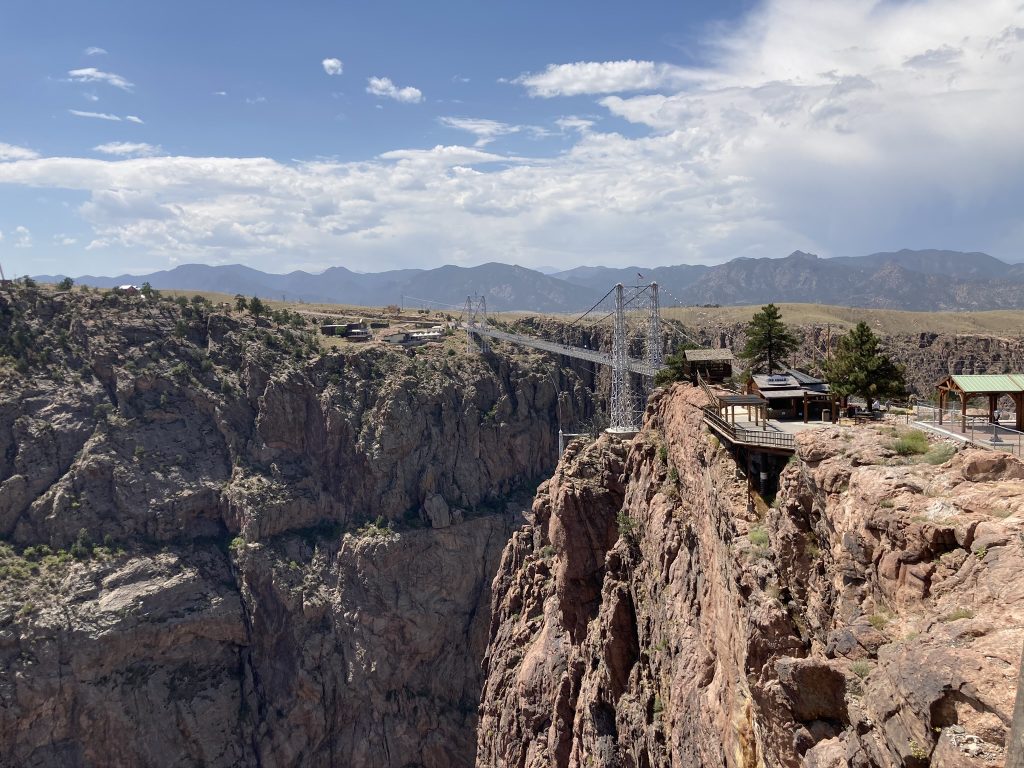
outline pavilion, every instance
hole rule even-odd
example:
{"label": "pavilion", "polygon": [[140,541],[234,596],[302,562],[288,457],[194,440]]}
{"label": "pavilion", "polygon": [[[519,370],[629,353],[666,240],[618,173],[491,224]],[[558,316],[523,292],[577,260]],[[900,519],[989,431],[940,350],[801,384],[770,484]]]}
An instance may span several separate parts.
{"label": "pavilion", "polygon": [[1011,373],[996,375],[948,375],[937,386],[939,402],[939,424],[942,424],[945,407],[951,396],[957,396],[961,405],[961,429],[966,431],[968,402],[975,397],[988,397],[989,421],[994,421],[998,402],[1001,397],[1008,396],[1013,400],[1016,410],[1015,430],[1024,431],[1024,374]]}
{"label": "pavilion", "polygon": [[735,357],[729,348],[706,349],[684,349],[685,370],[692,383],[696,384],[698,377],[709,383],[720,383],[731,377]]}

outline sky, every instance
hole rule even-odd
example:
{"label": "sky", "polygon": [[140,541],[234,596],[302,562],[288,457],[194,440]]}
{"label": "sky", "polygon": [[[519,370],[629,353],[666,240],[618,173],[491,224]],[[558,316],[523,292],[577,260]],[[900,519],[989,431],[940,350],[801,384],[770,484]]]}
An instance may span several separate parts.
{"label": "sky", "polygon": [[825,256],[848,256],[907,247],[981,250],[1011,262],[1024,259],[1024,4],[1019,0],[716,0],[660,2],[444,0],[434,2],[128,1],[6,0],[0,20],[0,263],[9,275],[146,273],[187,263],[244,264],[273,273],[341,266],[361,271],[501,261],[536,268],[720,263],[736,257],[782,257],[797,249]]}

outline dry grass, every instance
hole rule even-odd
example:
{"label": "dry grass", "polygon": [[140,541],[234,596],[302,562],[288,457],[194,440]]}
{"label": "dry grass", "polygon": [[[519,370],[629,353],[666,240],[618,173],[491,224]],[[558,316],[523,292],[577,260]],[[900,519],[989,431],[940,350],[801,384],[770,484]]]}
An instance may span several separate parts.
{"label": "dry grass", "polygon": [[[777,304],[786,323],[798,325],[832,325],[835,332],[841,332],[864,320],[878,333],[886,335],[909,334],[923,332],[990,335],[1018,335],[1024,322],[1024,310],[1000,310],[980,312],[917,312],[881,309],[852,308],[815,304],[784,304]],[[706,308],[702,307],[662,308],[663,317],[693,326],[727,325],[748,322],[760,306],[725,306]]]}

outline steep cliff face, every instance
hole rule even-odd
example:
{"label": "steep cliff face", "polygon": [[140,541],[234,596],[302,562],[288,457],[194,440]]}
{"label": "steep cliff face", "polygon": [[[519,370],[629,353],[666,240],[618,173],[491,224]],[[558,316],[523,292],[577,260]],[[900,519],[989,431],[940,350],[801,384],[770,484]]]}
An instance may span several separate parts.
{"label": "steep cliff face", "polygon": [[521,510],[507,499],[548,475],[555,462],[557,427],[587,418],[593,407],[583,380],[536,355],[470,356],[456,339],[414,355],[379,346],[324,354],[296,317],[259,318],[165,299],[23,289],[0,296],[0,744],[0,766],[241,765],[455,766],[471,764],[491,577]]}
{"label": "steep cliff face", "polygon": [[644,431],[628,444],[602,439],[589,446],[574,445],[537,496],[528,524],[510,539],[496,580],[478,735],[477,766],[819,766],[966,766],[1002,764],[1024,629],[1024,592],[1014,575],[1024,563],[1024,464],[996,453],[937,448],[924,462],[896,454],[889,428],[826,428],[800,436],[798,456],[782,470],[780,491],[771,507],[748,489],[735,458],[702,428],[699,391],[679,385],[650,402]]}

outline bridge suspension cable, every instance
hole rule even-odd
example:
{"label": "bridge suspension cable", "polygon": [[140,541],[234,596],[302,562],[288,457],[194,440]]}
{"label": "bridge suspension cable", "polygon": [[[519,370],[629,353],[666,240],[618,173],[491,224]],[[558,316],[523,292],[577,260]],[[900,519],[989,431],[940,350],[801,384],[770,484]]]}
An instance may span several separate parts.
{"label": "bridge suspension cable", "polygon": [[[472,350],[474,337],[478,338],[482,349],[486,350],[486,339],[498,339],[568,357],[612,367],[609,431],[615,433],[632,433],[638,430],[639,411],[631,386],[629,373],[638,374],[650,381],[663,366],[660,309],[657,284],[634,286],[632,294],[627,300],[624,286],[620,283],[615,286],[600,300],[569,325],[577,326],[614,293],[614,309],[597,323],[610,316],[614,316],[611,352],[603,352],[494,329],[488,322],[485,297],[468,296],[463,313],[462,327],[467,333],[467,348]],[[630,357],[628,351],[629,340],[632,336],[628,331],[625,312],[628,307],[647,310],[648,314],[644,328],[646,354],[643,360]]]}

